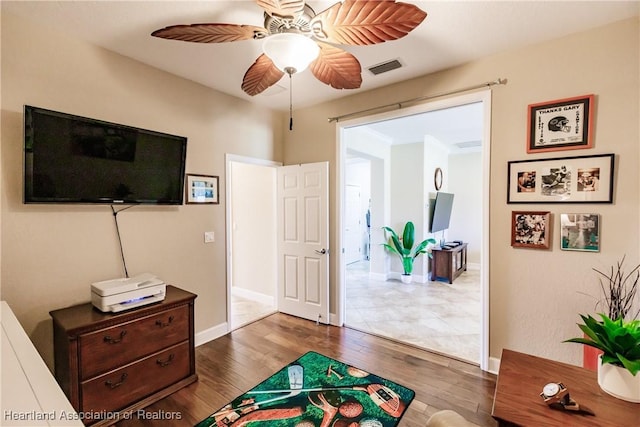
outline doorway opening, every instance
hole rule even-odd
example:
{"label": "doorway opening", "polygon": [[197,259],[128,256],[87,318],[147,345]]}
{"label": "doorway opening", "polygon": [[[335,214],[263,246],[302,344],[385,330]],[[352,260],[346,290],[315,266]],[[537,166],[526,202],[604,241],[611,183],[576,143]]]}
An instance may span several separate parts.
{"label": "doorway opening", "polygon": [[[488,368],[488,238],[488,209],[489,189],[490,91],[483,91],[396,111],[338,123],[338,172],[340,211],[338,215],[339,245],[342,249],[338,255],[338,323],[368,332],[405,342]],[[386,241],[381,227],[403,224],[407,220],[412,220],[416,226],[416,240],[432,237],[438,240],[462,240],[469,244],[468,269],[451,284],[440,281],[431,281],[428,256],[415,261],[413,284],[407,285],[400,282],[401,266],[386,253],[382,245]],[[363,186],[371,188],[365,220],[361,210],[358,214],[362,222],[369,225],[360,242],[363,256],[354,261],[352,245],[354,239],[348,236],[348,198],[354,184],[352,165],[362,163],[369,164],[368,182]],[[456,195],[450,228],[438,235],[429,234],[429,207],[436,192],[434,172],[440,170],[441,191],[453,191]],[[471,110],[477,112],[477,137],[468,137],[472,123],[463,115]],[[423,128],[419,139],[409,136],[416,122]],[[469,350],[456,353],[461,344],[468,345],[470,340],[475,340]],[[435,332],[428,336],[414,336],[413,332]],[[398,134],[389,134],[388,129],[401,127]]]}
{"label": "doorway opening", "polygon": [[227,234],[227,320],[229,332],[245,325],[277,312],[277,246],[276,227],[277,223],[276,194],[276,172],[281,163],[228,154],[226,158]]}

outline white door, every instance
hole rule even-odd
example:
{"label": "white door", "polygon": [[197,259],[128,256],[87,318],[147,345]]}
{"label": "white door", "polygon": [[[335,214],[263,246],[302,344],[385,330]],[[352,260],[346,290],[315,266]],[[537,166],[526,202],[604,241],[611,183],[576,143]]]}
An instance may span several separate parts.
{"label": "white door", "polygon": [[328,220],[329,216],[328,197],[328,162],[306,164],[278,167],[278,271],[279,275],[278,296],[278,308],[280,312],[324,323],[329,323],[329,239]]}
{"label": "white door", "polygon": [[349,264],[362,260],[362,235],[361,210],[361,195],[360,186],[356,185],[346,185],[345,200],[345,210],[344,214],[345,222],[345,233],[344,238],[345,254],[344,254],[346,263]]}

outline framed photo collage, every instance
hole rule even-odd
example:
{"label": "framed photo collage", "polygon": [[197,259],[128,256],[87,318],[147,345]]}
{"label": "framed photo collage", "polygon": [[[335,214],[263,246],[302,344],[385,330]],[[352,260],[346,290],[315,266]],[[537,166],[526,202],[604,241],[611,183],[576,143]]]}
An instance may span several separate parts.
{"label": "framed photo collage", "polygon": [[[507,191],[507,204],[592,204],[613,203],[615,154],[595,154],[591,155],[528,159],[508,162]],[[593,114],[594,94],[528,105],[527,154],[593,148]],[[569,212],[559,214],[560,249],[568,251],[599,252],[601,239],[600,214],[572,208]],[[530,210],[511,211],[511,246],[515,248],[548,249],[552,248],[552,215],[550,211]]]}

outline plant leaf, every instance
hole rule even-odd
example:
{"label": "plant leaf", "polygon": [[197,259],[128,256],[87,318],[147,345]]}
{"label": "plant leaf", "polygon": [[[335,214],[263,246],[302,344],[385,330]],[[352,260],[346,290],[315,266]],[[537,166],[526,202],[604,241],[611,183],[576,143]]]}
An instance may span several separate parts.
{"label": "plant leaf", "polygon": [[392,236],[396,236],[397,238],[397,235],[393,229],[387,226],[384,226],[382,227],[384,231],[389,233]]}
{"label": "plant leaf", "polygon": [[404,273],[407,274],[411,274],[413,270],[413,258],[409,257],[403,257],[403,260],[402,258]]}
{"label": "plant leaf", "polygon": [[383,246],[389,251],[400,256],[402,255],[395,249],[395,248],[388,244],[384,243]]}
{"label": "plant leaf", "polygon": [[404,248],[408,250],[410,252],[413,247],[414,243],[415,229],[413,222],[409,221],[405,224],[405,225],[403,233],[403,244]]}
{"label": "plant leaf", "polygon": [[422,254],[427,253],[426,247],[430,244],[434,244],[437,242],[433,239],[430,238],[423,241],[416,247],[413,258],[416,258],[418,255]]}
{"label": "plant leaf", "polygon": [[622,363],[625,368],[630,371],[633,376],[637,376],[636,375],[640,370],[640,360],[632,360],[626,359],[623,355],[619,354],[618,353],[618,358]]}
{"label": "plant leaf", "polygon": [[599,312],[600,322],[591,316],[580,315],[585,324],[577,324],[586,336],[575,338],[564,341],[582,344],[603,350],[602,363],[608,363],[624,367],[628,370],[635,376],[640,369],[640,321],[636,320],[625,322],[622,317],[613,320],[605,314]]}

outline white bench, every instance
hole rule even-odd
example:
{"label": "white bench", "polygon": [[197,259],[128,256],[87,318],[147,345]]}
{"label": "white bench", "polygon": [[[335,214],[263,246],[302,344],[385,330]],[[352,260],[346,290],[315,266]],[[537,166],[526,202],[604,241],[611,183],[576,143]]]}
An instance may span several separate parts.
{"label": "white bench", "polygon": [[0,307],[1,315],[1,367],[0,426],[27,426],[31,427],[40,426],[83,426],[82,422],[30,340],[7,303],[3,300]]}

